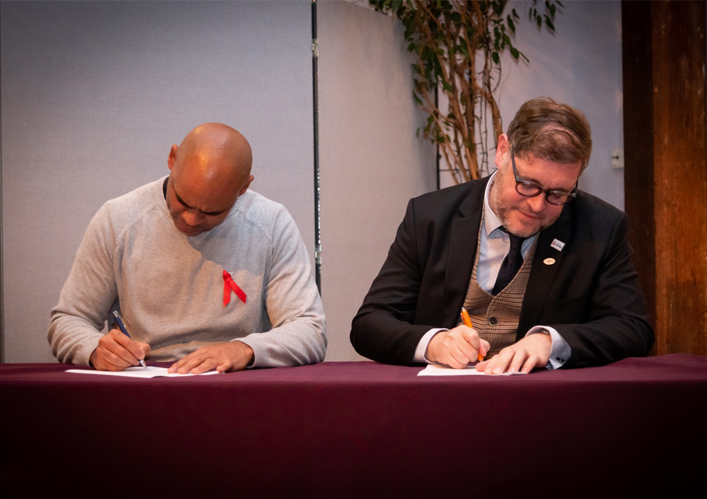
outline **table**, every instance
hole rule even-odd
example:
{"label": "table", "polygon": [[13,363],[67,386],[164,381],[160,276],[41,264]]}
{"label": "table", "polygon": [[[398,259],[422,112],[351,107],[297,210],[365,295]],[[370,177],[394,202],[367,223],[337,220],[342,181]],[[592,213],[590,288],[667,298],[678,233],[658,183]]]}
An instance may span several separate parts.
{"label": "table", "polygon": [[301,367],[257,370],[200,377],[137,379],[66,373],[67,364],[0,364],[0,497],[74,495],[99,497],[188,495],[235,497],[312,497],[341,498],[462,496],[469,497],[693,497],[707,493],[707,357],[672,353],[664,356],[626,359],[606,367],[537,372],[522,376],[417,377],[420,368],[392,366],[368,362],[329,362]]}

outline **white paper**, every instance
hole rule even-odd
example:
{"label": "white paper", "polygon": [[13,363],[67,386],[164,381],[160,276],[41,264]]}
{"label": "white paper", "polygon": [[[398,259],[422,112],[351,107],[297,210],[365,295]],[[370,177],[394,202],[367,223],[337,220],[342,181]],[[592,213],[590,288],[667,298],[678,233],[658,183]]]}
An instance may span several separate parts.
{"label": "white paper", "polygon": [[[476,370],[475,366],[469,366],[463,369],[455,369],[444,365],[432,364],[428,364],[425,369],[421,370],[418,374],[418,376],[453,376],[476,375],[486,376],[485,372]],[[505,376],[523,374],[527,374],[522,372],[505,372],[505,373],[493,375],[487,375],[490,376]]]}
{"label": "white paper", "polygon": [[[138,378],[171,377],[198,376],[195,374],[190,374],[168,373],[168,368],[157,367],[153,366],[148,366],[147,368],[139,367],[130,367],[123,371],[104,371],[84,369],[70,369],[65,372],[69,373],[92,374],[118,376]],[[219,374],[218,371],[209,371],[198,375],[204,375]]]}

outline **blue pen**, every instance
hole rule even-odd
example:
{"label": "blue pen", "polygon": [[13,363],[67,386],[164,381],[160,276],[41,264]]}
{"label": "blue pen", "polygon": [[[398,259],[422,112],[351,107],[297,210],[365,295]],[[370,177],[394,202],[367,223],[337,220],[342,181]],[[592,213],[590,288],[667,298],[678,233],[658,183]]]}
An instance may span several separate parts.
{"label": "blue pen", "polygon": [[[121,331],[129,338],[131,338],[126,328],[118,311],[113,311],[112,313],[117,324]],[[140,359],[139,361],[142,366],[146,369],[146,365],[144,361],[145,360]]]}

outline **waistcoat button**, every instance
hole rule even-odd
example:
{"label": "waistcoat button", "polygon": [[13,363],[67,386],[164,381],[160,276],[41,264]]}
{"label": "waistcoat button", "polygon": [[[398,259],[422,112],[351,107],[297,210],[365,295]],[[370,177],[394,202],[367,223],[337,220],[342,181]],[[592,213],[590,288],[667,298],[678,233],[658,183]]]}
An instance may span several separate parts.
{"label": "waistcoat button", "polygon": [[493,326],[494,326],[498,323],[498,319],[495,317],[490,317],[488,320],[489,324]]}

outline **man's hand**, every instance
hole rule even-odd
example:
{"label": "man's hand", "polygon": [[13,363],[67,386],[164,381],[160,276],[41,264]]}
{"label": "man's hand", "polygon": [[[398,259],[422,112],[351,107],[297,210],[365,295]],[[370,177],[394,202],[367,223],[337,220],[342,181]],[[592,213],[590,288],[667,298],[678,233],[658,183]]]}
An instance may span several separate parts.
{"label": "man's hand", "polygon": [[217,343],[202,347],[184,357],[170,367],[167,371],[171,373],[188,374],[186,373],[199,374],[215,368],[218,372],[237,371],[245,369],[254,359],[254,353],[251,347],[240,341],[231,341],[233,342]]}
{"label": "man's hand", "polygon": [[146,358],[150,352],[150,346],[146,343],[134,341],[117,329],[112,329],[99,340],[98,347],[93,351],[90,357],[90,362],[93,367],[98,370],[113,371],[121,371],[129,367],[138,365],[140,360]]}
{"label": "man's hand", "polygon": [[533,369],[539,367],[545,367],[549,359],[552,343],[550,334],[536,333],[527,336],[518,342],[503,349],[496,355],[487,361],[480,362],[475,368],[479,371],[483,371],[487,374],[500,374],[506,372],[521,372],[528,373]]}
{"label": "man's hand", "polygon": [[488,342],[480,338],[476,330],[464,325],[460,325],[453,329],[435,334],[428,346],[426,356],[428,360],[447,365],[453,368],[459,369],[467,367],[469,363],[477,362],[479,352],[484,357],[491,347]]}

